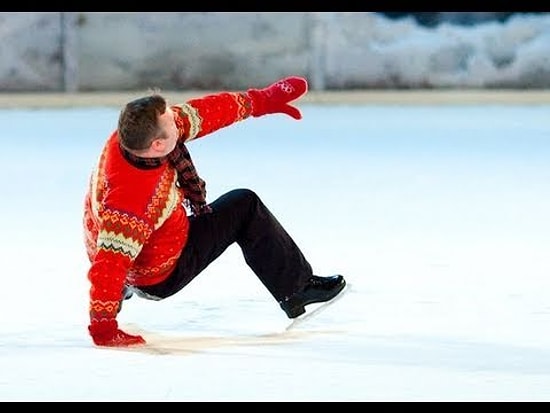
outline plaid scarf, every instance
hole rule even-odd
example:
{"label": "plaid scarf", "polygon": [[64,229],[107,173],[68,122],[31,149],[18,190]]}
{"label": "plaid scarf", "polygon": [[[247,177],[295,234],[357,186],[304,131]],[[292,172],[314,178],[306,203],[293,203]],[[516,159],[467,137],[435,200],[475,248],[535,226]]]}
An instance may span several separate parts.
{"label": "plaid scarf", "polygon": [[199,215],[203,213],[212,212],[206,201],[206,184],[204,180],[199,177],[188,150],[183,140],[178,140],[177,144],[173,151],[166,156],[168,160],[177,171],[178,175],[178,184],[184,191],[185,196],[184,203],[195,215]]}
{"label": "plaid scarf", "polygon": [[142,169],[150,169],[158,167],[168,160],[173,167],[177,170],[179,187],[183,189],[184,193],[184,205],[191,210],[193,214],[198,215],[212,211],[206,200],[206,182],[199,177],[188,150],[183,141],[178,141],[174,150],[165,157],[157,158],[147,158],[139,157],[133,154],[120,145],[118,145],[124,157],[133,165]]}

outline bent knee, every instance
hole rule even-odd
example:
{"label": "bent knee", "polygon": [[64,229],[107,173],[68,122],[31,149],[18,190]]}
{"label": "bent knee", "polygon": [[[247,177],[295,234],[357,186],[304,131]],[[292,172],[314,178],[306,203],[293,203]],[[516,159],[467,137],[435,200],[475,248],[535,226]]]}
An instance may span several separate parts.
{"label": "bent knee", "polygon": [[247,188],[239,188],[231,191],[231,193],[235,196],[239,198],[244,199],[251,201],[255,201],[259,199],[258,195],[252,190]]}
{"label": "bent knee", "polygon": [[259,197],[254,191],[247,188],[239,188],[233,190],[229,192],[230,197],[244,210],[254,211],[260,206],[264,205]]}

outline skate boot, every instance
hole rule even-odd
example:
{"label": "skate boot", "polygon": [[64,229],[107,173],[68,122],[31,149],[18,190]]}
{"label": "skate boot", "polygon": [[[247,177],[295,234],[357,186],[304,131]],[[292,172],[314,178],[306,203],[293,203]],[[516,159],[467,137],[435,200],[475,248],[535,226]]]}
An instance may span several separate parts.
{"label": "skate boot", "polygon": [[308,281],[302,291],[297,292],[279,302],[280,305],[290,319],[295,318],[305,313],[305,306],[309,304],[329,301],[338,295],[346,285],[346,281],[342,275],[335,275],[327,277],[321,277],[313,275]]}

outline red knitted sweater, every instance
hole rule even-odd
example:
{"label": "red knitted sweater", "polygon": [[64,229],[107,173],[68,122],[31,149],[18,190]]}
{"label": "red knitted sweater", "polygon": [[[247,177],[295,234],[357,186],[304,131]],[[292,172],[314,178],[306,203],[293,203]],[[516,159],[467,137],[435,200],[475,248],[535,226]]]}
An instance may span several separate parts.
{"label": "red knitted sweater", "polygon": [[[86,250],[91,264],[88,273],[90,284],[90,322],[116,320],[124,283],[139,286],[152,285],[165,279],[174,268],[187,239],[188,231],[188,220],[184,206],[182,190],[177,186],[177,171],[167,162],[154,169],[139,169],[129,163],[123,156],[118,145],[118,136],[115,130],[105,144],[91,177],[84,204],[84,225]],[[235,93],[223,92],[172,106],[181,140],[190,141],[247,118],[251,113],[251,102],[247,93]]]}

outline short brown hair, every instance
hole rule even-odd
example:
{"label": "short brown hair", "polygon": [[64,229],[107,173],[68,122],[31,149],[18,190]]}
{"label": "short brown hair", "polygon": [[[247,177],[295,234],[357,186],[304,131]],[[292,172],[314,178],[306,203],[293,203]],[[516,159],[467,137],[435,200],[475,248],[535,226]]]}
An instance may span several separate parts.
{"label": "short brown hair", "polygon": [[165,98],[157,93],[153,93],[152,95],[136,99],[126,104],[120,114],[118,122],[118,131],[120,142],[123,147],[132,150],[141,150],[148,149],[155,138],[159,137],[161,131],[158,126],[158,117],[165,113],[167,105]]}

